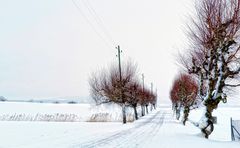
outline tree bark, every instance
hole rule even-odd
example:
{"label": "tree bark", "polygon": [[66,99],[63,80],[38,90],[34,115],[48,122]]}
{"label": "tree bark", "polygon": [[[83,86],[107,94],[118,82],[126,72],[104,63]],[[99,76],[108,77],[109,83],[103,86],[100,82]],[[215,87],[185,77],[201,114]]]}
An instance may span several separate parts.
{"label": "tree bark", "polygon": [[145,114],[144,107],[145,106],[141,105],[142,115],[143,117]]}
{"label": "tree bark", "polygon": [[201,127],[201,131],[204,137],[208,139],[210,134],[213,132],[214,128],[214,126],[212,120],[212,113],[210,111],[206,111],[206,113],[204,115],[207,120],[205,122],[203,127]]}
{"label": "tree bark", "polygon": [[185,125],[187,120],[188,120],[188,119],[190,108],[187,106],[184,107],[184,112],[183,125]]}
{"label": "tree bark", "polygon": [[178,121],[181,115],[180,110],[181,109],[176,108],[176,118]]}
{"label": "tree bark", "polygon": [[146,112],[148,115],[148,105],[146,105]]}
{"label": "tree bark", "polygon": [[134,112],[135,118],[137,121],[138,119],[137,109],[136,106],[132,107],[134,108]]}
{"label": "tree bark", "polygon": [[206,110],[204,114],[203,115],[203,116],[200,127],[201,131],[204,136],[204,137],[208,139],[209,135],[213,132],[214,129],[213,120],[212,114],[213,110],[217,108],[219,102],[220,102],[219,98],[217,99],[207,99],[204,103],[205,108],[206,106]]}
{"label": "tree bark", "polygon": [[123,120],[123,124],[126,124],[126,108],[124,103],[122,106],[122,110]]}
{"label": "tree bark", "polygon": [[175,107],[174,105],[176,114],[176,119],[179,120],[181,115],[181,107],[176,103]]}

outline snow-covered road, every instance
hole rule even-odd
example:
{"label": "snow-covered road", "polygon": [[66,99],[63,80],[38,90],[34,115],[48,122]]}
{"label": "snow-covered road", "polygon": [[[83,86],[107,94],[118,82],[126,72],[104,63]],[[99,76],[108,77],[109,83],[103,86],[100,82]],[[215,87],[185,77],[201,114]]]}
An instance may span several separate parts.
{"label": "snow-covered road", "polygon": [[143,146],[151,142],[152,138],[157,134],[163,123],[166,113],[167,112],[156,111],[158,112],[151,113],[145,118],[136,122],[133,127],[119,132],[116,132],[110,135],[104,135],[104,133],[89,141],[77,144],[72,147],[82,147],[86,148],[99,147],[112,147],[110,148],[119,147],[117,148],[136,147]]}

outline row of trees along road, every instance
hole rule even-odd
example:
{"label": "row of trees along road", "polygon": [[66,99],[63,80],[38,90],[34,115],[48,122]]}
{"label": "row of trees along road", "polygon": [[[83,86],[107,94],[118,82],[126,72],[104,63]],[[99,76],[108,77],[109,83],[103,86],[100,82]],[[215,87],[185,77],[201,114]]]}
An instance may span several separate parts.
{"label": "row of trees along road", "polygon": [[[214,129],[212,112],[217,108],[220,102],[226,103],[230,92],[228,90],[234,87],[240,86],[239,82],[240,62],[240,39],[239,35],[240,21],[240,0],[201,0],[196,2],[195,0],[196,12],[188,25],[189,49],[183,53],[185,56],[179,55],[182,67],[193,77],[198,81],[198,92],[197,94],[194,85],[194,92],[197,97],[202,101],[202,105],[205,109],[202,117],[199,122],[194,123],[201,131],[207,139]],[[177,96],[175,96],[175,92],[177,89],[174,82],[171,94],[172,102],[176,104],[175,100],[179,100],[187,98],[189,92],[183,92],[186,94],[182,96],[180,94],[180,89]],[[196,98],[192,98],[187,104],[192,102]],[[185,81],[186,87],[191,82]]]}
{"label": "row of trees along road", "polygon": [[176,117],[179,121],[181,110],[183,109],[184,116],[183,117],[183,122],[184,126],[186,122],[187,121],[190,110],[195,109],[197,106],[198,105],[197,100],[198,86],[195,79],[191,76],[187,74],[180,74],[174,81],[170,93],[170,98],[172,102],[173,110],[174,110],[176,114]]}
{"label": "row of trees along road", "polygon": [[116,103],[122,107],[123,123],[126,123],[126,107],[132,107],[134,110],[135,119],[138,120],[137,106],[142,106],[142,115],[145,115],[145,107],[148,113],[148,105],[152,105],[155,109],[156,107],[157,95],[148,89],[143,87],[138,76],[137,69],[137,64],[130,61],[128,61],[121,66],[121,81],[120,76],[119,69],[118,65],[114,65],[114,64],[107,68],[93,73],[89,79],[90,91],[92,97],[97,104],[110,103]]}

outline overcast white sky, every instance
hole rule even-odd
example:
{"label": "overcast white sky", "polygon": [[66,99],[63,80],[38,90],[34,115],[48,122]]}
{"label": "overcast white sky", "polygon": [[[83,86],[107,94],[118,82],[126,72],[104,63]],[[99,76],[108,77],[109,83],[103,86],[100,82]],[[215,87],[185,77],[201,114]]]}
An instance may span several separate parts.
{"label": "overcast white sky", "polygon": [[[153,82],[155,89],[157,86],[159,99],[163,100],[167,100],[169,91],[172,81],[178,70],[174,63],[175,59],[174,55],[186,44],[186,38],[184,32],[184,26],[186,22],[186,17],[192,5],[190,0],[74,0],[80,9],[88,19],[101,36],[98,35],[83,15],[78,10],[71,0],[10,0],[8,1],[0,1],[0,95],[4,96],[11,99],[34,98],[45,98],[71,96],[79,96],[86,97],[89,95],[88,78],[91,72],[117,61],[116,55],[117,51],[114,46],[119,44],[123,51],[123,61],[130,57],[138,63],[140,72],[145,74],[146,84],[150,86],[150,82]],[[86,7],[90,4],[102,21],[114,40],[115,44],[104,34],[103,30]]]}

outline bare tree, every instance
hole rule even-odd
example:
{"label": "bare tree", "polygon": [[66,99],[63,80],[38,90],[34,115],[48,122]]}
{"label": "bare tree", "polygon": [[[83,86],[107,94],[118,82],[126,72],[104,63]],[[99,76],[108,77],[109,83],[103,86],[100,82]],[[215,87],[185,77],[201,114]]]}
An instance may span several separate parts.
{"label": "bare tree", "polygon": [[172,103],[172,108],[176,115],[176,118],[178,121],[181,115],[180,112],[181,114],[180,110],[181,112],[181,105],[179,99],[180,101],[180,97],[178,95],[179,85],[175,85],[177,84],[176,81],[176,79],[173,83],[172,87],[170,91],[170,99]]}
{"label": "bare tree", "polygon": [[151,102],[151,99],[152,95],[149,89],[148,88],[144,88],[144,91],[142,88],[140,91],[139,104],[141,105],[142,111],[142,116],[146,115],[144,114],[147,113],[148,115],[148,107]]}
{"label": "bare tree", "polygon": [[145,93],[145,104],[147,115],[148,113],[148,107],[151,101],[151,99],[152,95],[150,90],[148,89],[146,89],[144,93]]}
{"label": "bare tree", "polygon": [[182,107],[184,112],[183,121],[184,126],[187,120],[188,120],[188,116],[190,111],[190,109],[194,109],[196,101],[198,90],[198,86],[196,82],[190,75],[184,74],[180,74],[177,79],[173,82],[173,85],[170,94],[170,96],[176,111],[177,119],[179,119],[180,115],[180,110]]}
{"label": "bare tree", "polygon": [[[213,122],[212,113],[214,109],[216,109],[220,101],[225,102],[227,101],[227,93],[226,88],[239,86],[240,84],[232,83],[239,78],[240,66],[240,55],[239,51],[240,47],[239,43],[240,13],[240,0],[201,0],[196,2],[196,16],[192,19],[192,23],[189,27],[191,49],[189,53],[191,58],[185,58],[183,64],[188,70],[189,74],[194,74],[198,77],[199,81],[199,94],[203,100],[203,104],[206,108],[202,120],[195,124],[195,125],[199,127],[206,138],[211,134],[214,129]],[[206,91],[203,91],[205,87]]]}
{"label": "bare tree", "polygon": [[93,73],[89,80],[90,90],[91,95],[97,104],[108,103],[113,102],[118,104],[122,107],[123,123],[126,123],[126,110],[125,108],[128,103],[128,98],[129,86],[134,82],[136,75],[137,68],[135,63],[129,62],[128,62],[122,65],[122,78],[121,82],[120,79],[117,65],[113,65],[108,69],[103,69],[97,73]]}
{"label": "bare tree", "polygon": [[146,98],[144,93],[144,89],[140,89],[139,92],[140,93],[139,98],[139,103],[141,106],[141,112],[142,110],[141,115],[144,116],[145,116],[145,109],[144,105],[145,107]]}
{"label": "bare tree", "polygon": [[139,84],[137,80],[135,81],[134,81],[129,85],[128,92],[126,92],[127,100],[127,102],[134,110],[135,119],[138,120],[137,106],[139,102],[139,100],[141,93],[141,88],[142,88],[140,84]]}
{"label": "bare tree", "polygon": [[[156,94],[152,92],[151,91],[150,98],[150,102],[151,106],[155,107],[153,108],[156,109],[157,98],[157,94]],[[152,111],[152,107],[151,108]]]}

